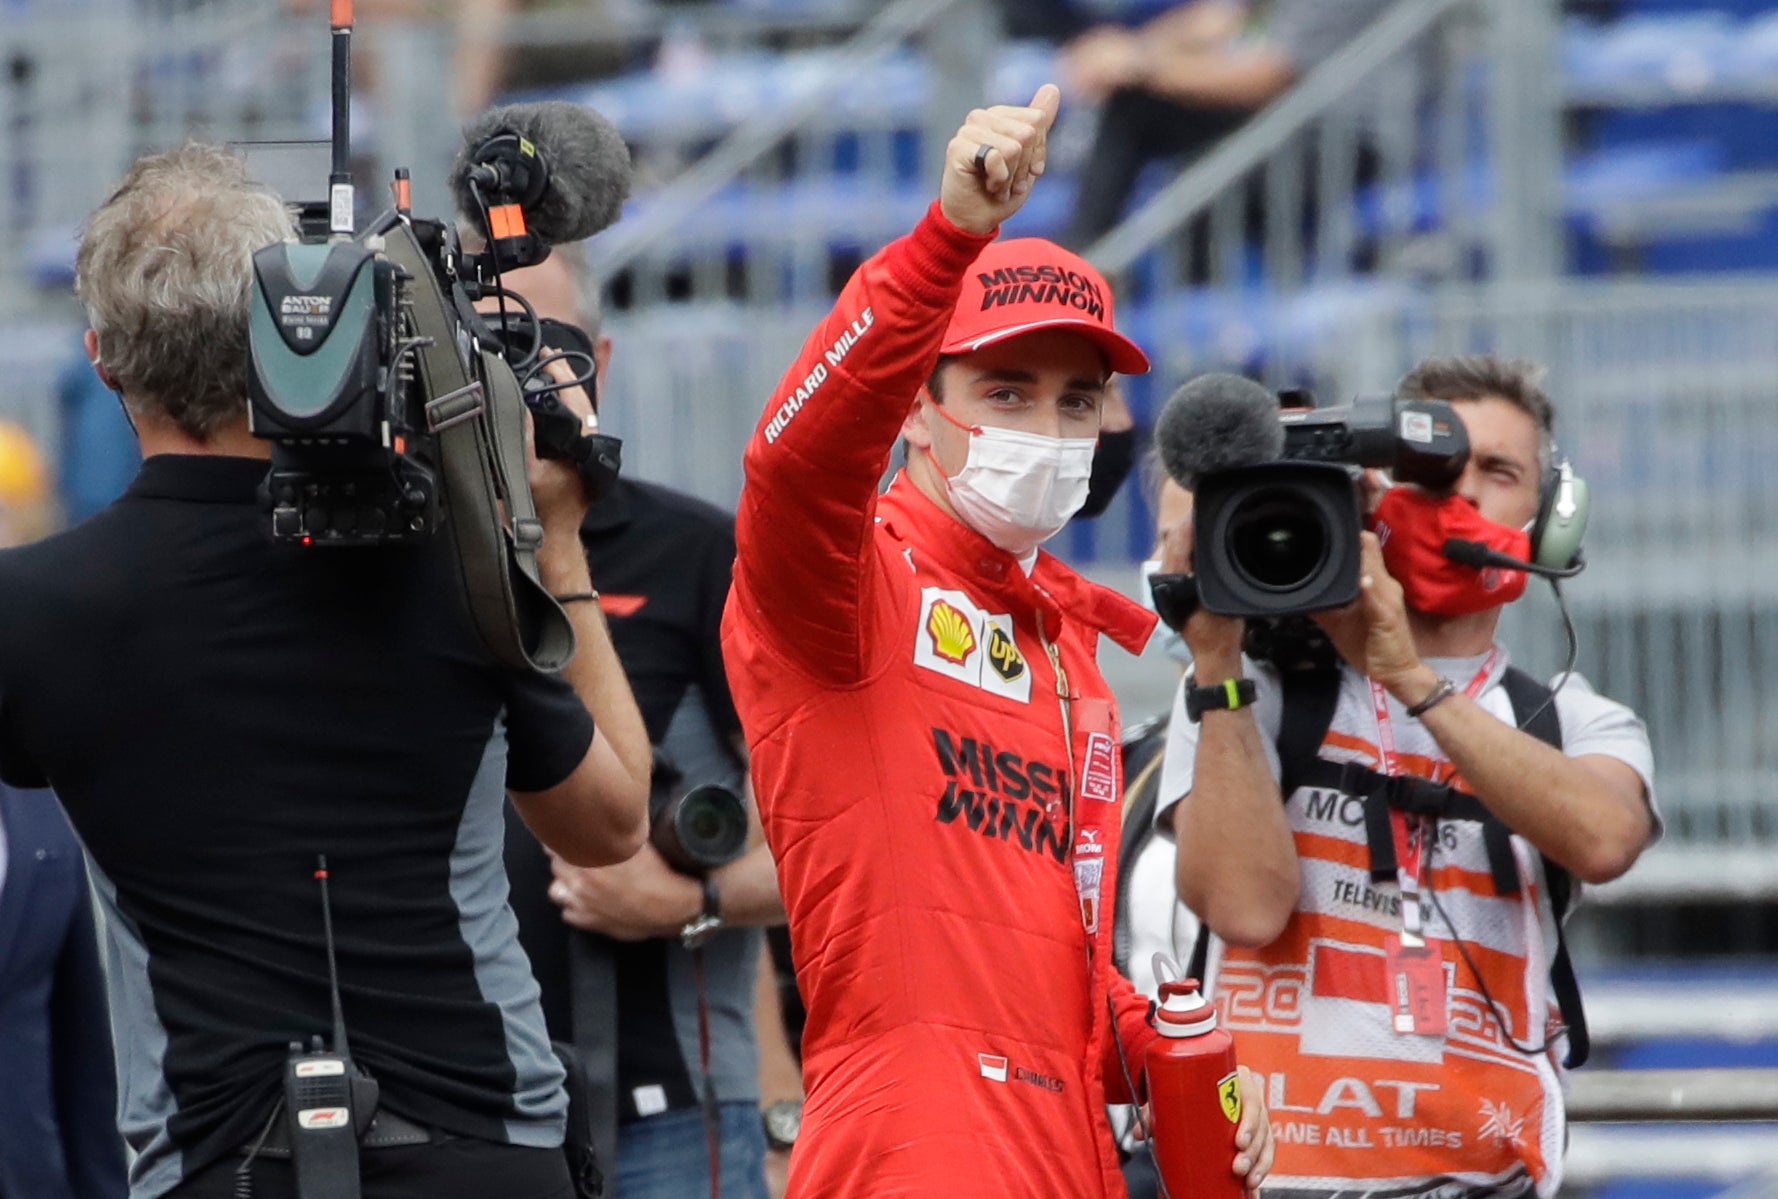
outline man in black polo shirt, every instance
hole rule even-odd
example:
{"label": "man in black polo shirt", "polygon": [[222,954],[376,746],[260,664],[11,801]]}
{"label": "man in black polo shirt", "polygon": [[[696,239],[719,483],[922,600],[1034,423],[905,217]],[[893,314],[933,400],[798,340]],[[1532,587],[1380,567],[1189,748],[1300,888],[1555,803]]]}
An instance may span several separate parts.
{"label": "man in black polo shirt", "polygon": [[[142,442],[145,465],[125,497],[70,532],[0,556],[0,775],[15,786],[53,784],[89,854],[109,930],[108,968],[133,1198],[229,1196],[243,1149],[274,1123],[289,1042],[329,1031],[329,994],[315,861],[328,858],[343,1010],[353,1056],[381,1083],[382,1113],[429,1143],[363,1150],[365,1199],[500,1195],[505,1199],[557,1199],[572,1193],[561,1149],[566,1099],[507,899],[501,856],[505,791],[534,830],[564,858],[590,865],[625,859],[643,839],[649,746],[595,604],[569,604],[581,650],[561,677],[514,673],[494,664],[469,624],[446,537],[408,548],[312,551],[267,539],[257,495],[268,447],[246,431],[250,253],[290,233],[283,208],[219,148],[192,146],[138,162],[86,227],[77,286],[92,325],[86,344],[101,379],[119,393]],[[558,463],[532,463],[532,485],[547,536],[539,562],[545,585],[560,595],[593,589],[575,536],[587,505],[576,475]],[[257,1199],[291,1194],[290,1163],[258,1157],[250,1167]]]}
{"label": "man in black polo shirt", "polygon": [[[713,873],[707,892],[696,880],[672,870],[651,845],[618,867],[585,869],[549,862],[529,837],[509,837],[508,861],[523,940],[537,970],[552,1031],[578,1046],[616,1127],[616,1199],[678,1199],[711,1193],[706,1132],[718,1133],[721,1199],[763,1199],[766,1140],[761,1125],[754,1001],[763,925],[783,922],[774,867],[754,817],[752,847],[741,859]],[[739,790],[745,785],[745,753],[722,662],[719,635],[735,552],[733,515],[663,487],[626,479],[589,511],[581,533],[617,651],[637,697],[651,740],[681,776],[675,788],[714,782]],[[577,324],[593,335],[601,385],[611,349],[579,246],[567,246],[537,267],[514,273],[505,280],[543,315]],[[700,1001],[708,1016],[708,1070],[718,1107],[715,1129],[704,1128]],[[708,917],[721,922],[702,936],[702,996],[682,933]],[[777,1141],[794,1135],[794,1123],[775,1111]]]}

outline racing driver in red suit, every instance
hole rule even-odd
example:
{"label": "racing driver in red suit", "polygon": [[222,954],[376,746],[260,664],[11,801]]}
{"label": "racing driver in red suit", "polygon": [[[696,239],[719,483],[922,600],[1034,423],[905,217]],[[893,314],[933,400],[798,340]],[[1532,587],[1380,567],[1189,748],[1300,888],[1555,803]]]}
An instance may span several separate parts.
{"label": "racing driver in red suit", "polygon": [[[1110,964],[1120,792],[1117,713],[1094,657],[1100,635],[1138,651],[1154,621],[1140,606],[1082,579],[1037,548],[1084,500],[1109,375],[1147,370],[1144,354],[1113,328],[1110,290],[1086,262],[1043,240],[993,241],[1040,175],[1059,94],[1046,84],[1029,105],[976,110],[949,145],[939,199],[915,229],[860,267],[774,394],[746,452],[735,579],[723,625],[726,662],[750,749],[762,818],[778,866],[808,1018],[803,1043],[807,1103],[789,1174],[789,1199],[1082,1199],[1125,1195],[1103,1104],[1130,1100],[1152,1037],[1147,1004]],[[1242,1072],[1244,1110],[1231,1169],[1253,1188],[1272,1161],[1269,1124],[1252,1077]],[[906,438],[909,465],[879,497],[878,485],[898,435]]]}

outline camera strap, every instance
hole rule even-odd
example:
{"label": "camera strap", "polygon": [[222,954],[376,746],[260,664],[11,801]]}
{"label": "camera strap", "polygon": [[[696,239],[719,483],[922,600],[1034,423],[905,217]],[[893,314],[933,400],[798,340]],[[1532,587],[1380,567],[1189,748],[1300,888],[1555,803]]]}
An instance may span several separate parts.
{"label": "camera strap", "polygon": [[477,372],[471,373],[445,298],[409,223],[398,220],[385,232],[385,253],[416,282],[408,291],[415,334],[427,340],[416,352],[429,429],[437,441],[445,502],[461,580],[477,630],[496,659],[509,667],[553,672],[564,667],[574,652],[574,634],[569,618],[539,580],[537,557],[544,536],[527,479],[522,395],[511,369],[496,354],[481,352]]}
{"label": "camera strap", "polygon": [[[1393,808],[1436,813],[1442,819],[1480,822],[1496,889],[1503,895],[1519,891],[1516,864],[1509,879],[1501,877],[1511,861],[1510,830],[1470,793],[1408,777],[1392,778],[1354,763],[1334,763],[1317,754],[1334,718],[1342,675],[1337,668],[1282,672],[1283,712],[1276,743],[1280,757],[1280,792],[1286,803],[1302,787],[1328,788],[1364,799],[1373,878],[1393,878],[1396,867],[1389,813]],[[1554,927],[1555,948],[1550,967],[1550,984],[1567,1031],[1566,1068],[1583,1066],[1590,1054],[1590,1038],[1582,997],[1566,939],[1564,919],[1574,900],[1574,880],[1564,867],[1541,854]],[[1517,727],[1559,750],[1563,743],[1560,721],[1547,687],[1518,668],[1509,666],[1501,678]],[[1187,968],[1187,976],[1203,978],[1208,962],[1210,929],[1202,925]]]}

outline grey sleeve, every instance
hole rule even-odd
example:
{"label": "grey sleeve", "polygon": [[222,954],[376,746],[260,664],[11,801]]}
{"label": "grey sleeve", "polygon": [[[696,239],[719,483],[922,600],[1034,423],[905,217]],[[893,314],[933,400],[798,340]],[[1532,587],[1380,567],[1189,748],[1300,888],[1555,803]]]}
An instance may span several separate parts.
{"label": "grey sleeve", "polygon": [[[1172,809],[1193,787],[1199,728],[1185,713],[1186,679],[1182,679],[1175,695],[1157,798],[1155,818],[1157,831],[1164,836],[1172,837]],[[1254,710],[1268,766],[1275,780],[1280,773],[1276,742],[1282,719],[1281,692],[1276,673],[1243,657],[1244,673],[1255,681],[1256,699]]]}
{"label": "grey sleeve", "polygon": [[1393,5],[1396,0],[1276,0],[1267,29],[1267,40],[1283,52],[1298,72],[1306,71],[1332,55]]}
{"label": "grey sleeve", "polygon": [[1613,758],[1631,767],[1643,782],[1657,838],[1664,826],[1656,798],[1652,751],[1645,723],[1629,707],[1598,694],[1584,676],[1575,674],[1557,691],[1556,704],[1562,730],[1564,752],[1570,757],[1601,755]]}

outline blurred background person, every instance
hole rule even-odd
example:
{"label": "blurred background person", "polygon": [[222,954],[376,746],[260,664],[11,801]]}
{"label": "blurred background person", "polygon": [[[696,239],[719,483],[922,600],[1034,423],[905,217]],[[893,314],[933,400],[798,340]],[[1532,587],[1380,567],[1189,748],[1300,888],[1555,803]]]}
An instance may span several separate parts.
{"label": "blurred background person", "polygon": [[[123,1141],[116,1128],[116,1082],[104,985],[83,852],[51,792],[17,790],[0,781],[0,1077],[0,1129],[0,1195],[34,1199],[121,1199],[127,1193]],[[0,548],[28,542],[52,530],[55,504],[45,461],[30,438],[16,424],[0,421]]]}
{"label": "blurred background person", "polygon": [[1106,23],[1087,30],[1064,46],[1060,65],[1070,94],[1101,103],[1097,132],[1080,174],[1080,186],[1068,232],[1068,244],[1085,247],[1118,223],[1143,168],[1154,159],[1178,157],[1189,161],[1228,135],[1387,9],[1391,0],[1193,0],[1166,10],[1138,28]]}
{"label": "blurred background person", "polygon": [[[1126,729],[1123,747],[1123,827],[1119,850],[1119,893],[1115,910],[1114,962],[1140,993],[1158,1000],[1155,956],[1163,953],[1184,971],[1190,959],[1201,922],[1179,899],[1175,878],[1177,850],[1171,838],[1158,836],[1154,821],[1171,711],[1163,711]],[[1156,546],[1153,557],[1141,564],[1138,598],[1154,607],[1148,580],[1163,567],[1162,554],[1167,531],[1191,517],[1191,494],[1163,475],[1156,490]],[[1127,1106],[1113,1115],[1121,1146],[1129,1156],[1122,1167],[1131,1199],[1152,1199],[1159,1191],[1149,1142],[1133,1137],[1134,1121]],[[1168,624],[1169,614],[1163,611],[1154,636],[1176,670],[1183,671],[1190,661],[1179,632]],[[1161,473],[1155,463],[1150,476]]]}
{"label": "blurred background person", "polygon": [[[784,920],[772,861],[749,803],[748,841],[744,856],[701,879],[677,871],[651,843],[622,865],[579,869],[547,855],[513,813],[506,854],[524,943],[541,982],[553,1038],[575,1044],[603,1112],[602,1137],[616,1149],[610,1184],[621,1199],[678,1199],[711,1191],[705,1119],[716,1120],[722,1199],[764,1199],[767,1140],[760,1105],[760,1061],[755,1026],[756,980],[765,926]],[[695,786],[714,783],[746,795],[746,754],[721,658],[720,621],[735,558],[733,516],[687,495],[623,476],[588,512],[581,535],[615,645],[657,752],[657,787],[673,798]],[[601,411],[608,401],[603,384],[613,350],[582,246],[567,244],[536,266],[506,274],[503,282],[531,302],[539,316],[576,324],[591,337]],[[716,1111],[704,1111],[706,1094],[714,1096]]]}

